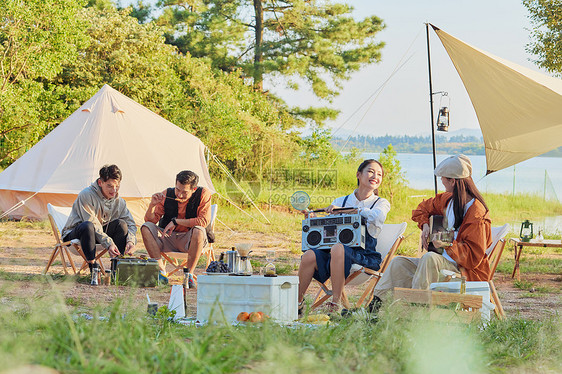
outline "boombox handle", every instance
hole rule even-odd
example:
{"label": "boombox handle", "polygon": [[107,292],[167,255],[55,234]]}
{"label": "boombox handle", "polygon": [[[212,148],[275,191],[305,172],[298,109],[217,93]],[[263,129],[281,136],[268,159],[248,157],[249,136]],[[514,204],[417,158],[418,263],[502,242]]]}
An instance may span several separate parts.
{"label": "boombox handle", "polygon": [[[335,208],[334,207],[333,212],[345,211],[349,210],[358,209],[355,207],[345,207],[341,208]],[[315,210],[309,211],[313,213],[325,212],[325,209],[316,209],[318,210]]]}

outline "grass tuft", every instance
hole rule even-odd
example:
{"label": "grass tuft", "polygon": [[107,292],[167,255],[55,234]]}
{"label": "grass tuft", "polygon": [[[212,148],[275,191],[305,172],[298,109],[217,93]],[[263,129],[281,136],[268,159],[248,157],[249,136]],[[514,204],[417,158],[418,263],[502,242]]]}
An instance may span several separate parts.
{"label": "grass tuft", "polygon": [[[562,258],[548,257],[522,256],[520,259],[520,272],[523,273],[558,274],[562,273]],[[504,255],[496,270],[498,272],[506,274],[511,274],[513,270],[515,261],[511,258],[506,259]]]}
{"label": "grass tuft", "polygon": [[120,299],[109,305],[100,304],[86,315],[73,308],[74,301],[60,300],[55,296],[57,285],[52,284],[54,292],[32,300],[16,300],[12,303],[0,302],[0,360],[6,370],[27,364],[42,365],[62,372],[111,373],[120,372],[159,373],[348,373],[352,372],[401,373],[449,372],[452,367],[456,373],[495,371],[524,371],[529,368],[539,368],[543,371],[558,372],[561,366],[558,350],[561,343],[561,326],[559,317],[541,321],[528,321],[515,318],[504,321],[494,321],[484,330],[479,324],[463,325],[430,322],[422,309],[419,314],[409,314],[392,305],[382,309],[377,324],[361,316],[340,320],[334,325],[310,327],[299,325],[287,327],[270,322],[237,326],[226,325],[186,326],[171,323],[165,314],[155,318],[146,317],[145,310],[134,309],[128,300]]}

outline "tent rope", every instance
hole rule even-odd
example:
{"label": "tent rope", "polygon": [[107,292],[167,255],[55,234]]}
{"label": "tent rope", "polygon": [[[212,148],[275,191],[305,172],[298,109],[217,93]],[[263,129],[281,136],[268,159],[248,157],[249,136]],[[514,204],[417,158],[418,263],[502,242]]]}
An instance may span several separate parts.
{"label": "tent rope", "polygon": [[259,223],[264,224],[264,223],[259,221],[258,219],[251,215],[247,212],[235,204],[233,201],[222,195],[218,192],[215,192],[220,198],[224,199],[249,217],[258,222]]}
{"label": "tent rope", "polygon": [[230,233],[236,233],[236,231],[231,228],[222,221],[216,217],[215,219],[229,230],[232,232]]}
{"label": "tent rope", "polygon": [[13,206],[10,208],[0,216],[0,219],[2,219],[21,207],[29,200],[39,193],[37,192],[34,193],[34,194],[23,200],[21,200]]}
{"label": "tent rope", "polygon": [[[333,134],[342,129],[344,125],[348,122],[370,101],[372,101],[365,111],[363,115],[352,130],[353,134],[363,121],[370,110],[384,89],[397,72],[403,68],[414,55],[410,55],[405,61],[403,61],[410,50],[423,31],[423,26],[402,56],[396,65],[394,69],[387,79],[370,95],[368,99],[363,102],[354,113],[353,113],[339,126]],[[321,185],[327,174],[326,171],[312,192],[312,195]],[[347,138],[345,142],[340,148],[338,154],[340,154],[350,141],[351,133]],[[335,156],[327,169],[330,169],[334,164],[338,156]]]}
{"label": "tent rope", "polygon": [[230,235],[227,237],[222,239],[226,242],[227,242],[233,237],[239,233],[239,232],[236,231],[232,229],[228,226],[222,221],[217,218],[215,218],[218,222],[225,226],[229,231],[230,229]]}
{"label": "tent rope", "polygon": [[[235,179],[225,165],[212,153],[210,153],[212,158],[219,166],[224,173],[232,180],[235,185],[244,195],[258,211],[265,220],[271,225],[271,222],[263,213],[251,198]],[[242,211],[242,209],[238,207],[230,200],[222,196],[217,192],[217,194],[228,201]],[[255,220],[257,219],[247,214]]]}

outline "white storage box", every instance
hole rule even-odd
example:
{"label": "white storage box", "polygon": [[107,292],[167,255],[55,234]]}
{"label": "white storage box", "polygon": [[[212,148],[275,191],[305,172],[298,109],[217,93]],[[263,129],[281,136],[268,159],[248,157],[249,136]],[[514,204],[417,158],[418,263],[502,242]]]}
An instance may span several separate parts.
{"label": "white storage box", "polygon": [[[495,308],[494,304],[490,302],[490,290],[488,282],[484,281],[466,281],[466,294],[475,295],[481,295],[483,303],[481,310],[482,318],[487,323],[490,319],[490,312],[494,310]],[[453,293],[460,293],[460,280],[457,281],[431,283],[430,290],[435,291],[439,291]]]}
{"label": "white storage box", "polygon": [[199,275],[198,279],[197,296],[197,318],[200,322],[221,320],[234,321],[240,312],[254,312],[261,311],[277,321],[284,322],[290,322],[298,319],[298,276],[290,276],[266,277],[257,275],[253,276],[205,275]]}

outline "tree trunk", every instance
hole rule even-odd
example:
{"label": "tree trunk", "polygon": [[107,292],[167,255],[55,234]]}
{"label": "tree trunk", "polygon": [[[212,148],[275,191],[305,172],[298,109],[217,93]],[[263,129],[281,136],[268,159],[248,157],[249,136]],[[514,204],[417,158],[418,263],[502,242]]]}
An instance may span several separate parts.
{"label": "tree trunk", "polygon": [[263,91],[263,69],[262,65],[263,59],[262,45],[263,41],[263,8],[261,0],[253,0],[255,13],[255,37],[254,60],[254,74],[253,72],[254,89],[257,91]]}

